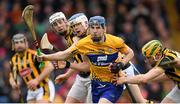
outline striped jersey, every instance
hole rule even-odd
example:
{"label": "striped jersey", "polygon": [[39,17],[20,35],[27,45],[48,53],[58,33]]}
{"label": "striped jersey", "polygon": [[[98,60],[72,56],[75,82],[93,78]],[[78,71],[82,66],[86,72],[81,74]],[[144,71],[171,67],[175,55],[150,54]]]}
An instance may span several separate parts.
{"label": "striped jersey", "polygon": [[[71,28],[68,28],[68,30],[64,37],[65,37],[67,44],[68,48],[69,47],[74,43],[73,40],[74,35],[75,36]],[[76,54],[78,55],[74,55],[73,57],[76,62],[79,63],[83,62],[82,58],[80,54]]]}
{"label": "striped jersey", "polygon": [[[10,61],[11,69],[11,73],[12,71],[13,76],[20,75],[26,84],[31,80],[34,79],[39,76],[44,69],[45,68],[39,69],[39,64],[40,64],[36,59],[36,51],[29,49],[28,49],[24,52],[24,56],[19,56],[21,55],[17,53],[16,52],[13,56]],[[47,76],[43,81],[42,80],[38,86],[37,86],[38,88],[43,87],[45,87],[45,90],[49,90],[48,89],[47,83],[49,79],[48,78]],[[45,63],[46,64],[48,64],[47,60]]]}
{"label": "striped jersey", "polygon": [[163,64],[163,63],[171,61],[175,59],[176,58],[180,58],[180,54],[178,52],[165,48],[163,51],[163,58],[159,61],[161,62],[157,62],[157,66],[158,66],[162,67],[165,72],[166,75],[171,79],[176,82],[177,82],[178,86],[180,86],[180,69],[177,68],[173,66],[165,66],[161,65],[163,66],[160,65]]}

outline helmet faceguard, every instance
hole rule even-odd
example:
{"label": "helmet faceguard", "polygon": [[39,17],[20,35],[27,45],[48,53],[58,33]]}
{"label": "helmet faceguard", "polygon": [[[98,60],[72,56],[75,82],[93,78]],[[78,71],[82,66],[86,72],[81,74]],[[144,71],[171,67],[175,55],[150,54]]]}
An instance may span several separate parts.
{"label": "helmet faceguard", "polygon": [[49,23],[51,24],[57,20],[57,19],[61,19],[66,20],[66,18],[64,14],[65,13],[59,12],[57,12],[53,14],[49,17]]}
{"label": "helmet faceguard", "polygon": [[76,13],[78,14],[74,14],[68,21],[69,25],[72,26],[76,24],[81,23],[85,29],[85,31],[88,27],[88,20],[85,14],[83,13]]}

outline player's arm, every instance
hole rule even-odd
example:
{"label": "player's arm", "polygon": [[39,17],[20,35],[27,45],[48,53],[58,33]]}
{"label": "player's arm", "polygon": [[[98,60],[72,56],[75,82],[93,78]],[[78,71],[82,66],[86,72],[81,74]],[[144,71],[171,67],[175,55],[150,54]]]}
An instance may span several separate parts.
{"label": "player's arm", "polygon": [[162,74],[156,77],[149,82],[155,82],[164,81],[171,80],[167,77],[168,76],[164,74],[166,73],[162,73]]}
{"label": "player's arm", "polygon": [[85,72],[89,72],[90,68],[90,64],[88,59],[87,56],[81,55],[83,59],[83,62],[81,63],[69,63],[68,67],[69,65],[69,69],[70,68],[73,70],[81,71]]}
{"label": "player's arm", "polygon": [[51,62],[47,62],[47,63],[44,67],[43,71],[42,72],[39,76],[40,77],[35,78],[40,82],[45,78],[49,76],[50,74],[54,69],[54,67],[52,63]]}
{"label": "player's arm", "polygon": [[[119,52],[122,53],[118,55],[118,58],[117,58],[115,63],[111,63],[109,66],[109,71],[110,69],[112,73],[116,73],[120,71],[119,70],[123,69],[128,62],[133,58],[134,54],[133,50],[127,46],[127,45],[123,43],[123,45],[121,47]],[[123,53],[123,57],[122,55]]]}
{"label": "player's arm", "polygon": [[9,71],[9,82],[13,89],[18,89],[19,87],[19,83],[17,79],[17,69],[13,68],[12,61],[9,61],[9,64],[11,68],[11,71]]}
{"label": "player's arm", "polygon": [[38,56],[38,60],[43,61],[41,60],[48,61],[53,61],[57,60],[55,61],[59,60],[63,61],[64,60],[68,59],[68,58],[73,56],[71,49],[72,48],[73,48],[78,41],[79,39],[77,37],[73,37],[73,42],[75,42],[71,45],[72,46],[67,49],[63,51],[61,51],[51,54],[44,54],[40,56]]}
{"label": "player's arm", "polygon": [[65,74],[61,74],[59,75],[55,78],[55,82],[56,84],[68,79],[69,77],[73,75],[74,72],[77,72],[77,70],[74,70],[70,68],[69,69]]}
{"label": "player's arm", "polygon": [[39,76],[34,79],[29,81],[28,84],[28,88],[33,89],[35,89],[40,82],[44,79],[49,76],[49,75],[54,69],[54,67],[52,63],[50,62],[46,62],[44,67],[42,67],[44,68],[40,70],[43,70]]}
{"label": "player's arm", "polygon": [[[72,74],[78,71],[70,68],[69,69],[65,74],[62,74],[56,77],[55,82],[56,83],[62,82],[63,81],[67,79],[72,75],[74,75]],[[76,36],[74,36],[73,39],[73,45],[77,43],[79,40],[80,39]],[[62,66],[62,63],[61,64]]]}
{"label": "player's arm", "polygon": [[125,44],[124,45],[121,50],[120,48],[120,50],[124,55],[124,56],[121,62],[125,65],[126,64],[133,58],[134,54],[133,50],[128,46]]}
{"label": "player's arm", "polygon": [[13,77],[12,73],[10,71],[9,76],[9,82],[13,89],[18,89],[19,88],[19,84],[17,83],[16,82],[14,78]]}
{"label": "player's arm", "polygon": [[134,92],[132,94],[136,100],[138,104],[139,103],[145,103],[149,101],[147,100],[142,96],[139,86],[136,84],[128,84],[129,88],[130,88],[131,92]]}
{"label": "player's arm", "polygon": [[38,56],[38,60],[43,61],[56,61],[61,60],[62,61],[68,59],[70,56],[71,58],[73,54],[71,52],[70,48],[66,49],[65,51],[61,51],[51,54],[44,54],[40,56]]}
{"label": "player's arm", "polygon": [[127,83],[132,84],[147,83],[151,81],[153,79],[157,77],[163,73],[164,73],[164,70],[162,68],[158,67],[154,67],[154,68],[150,70],[150,71],[145,74],[140,74],[135,76],[121,77],[117,78],[117,82],[114,83],[119,84]]}
{"label": "player's arm", "polygon": [[67,61],[61,63],[61,68],[72,68],[70,70],[78,71],[89,72],[90,65],[88,61],[89,61],[87,57],[88,56],[81,55],[83,60],[83,62],[81,63],[71,63]]}
{"label": "player's arm", "polygon": [[72,52],[71,47],[72,49],[75,45],[74,43],[72,46],[67,49],[63,51],[55,52],[57,53],[47,54],[42,54],[39,56],[37,56],[38,61],[61,61],[66,60],[74,55]]}

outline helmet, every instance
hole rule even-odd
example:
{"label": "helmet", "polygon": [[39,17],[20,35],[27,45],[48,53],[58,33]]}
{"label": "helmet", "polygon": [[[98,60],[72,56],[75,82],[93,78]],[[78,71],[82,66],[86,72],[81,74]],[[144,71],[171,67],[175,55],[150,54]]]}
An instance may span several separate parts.
{"label": "helmet", "polygon": [[14,42],[20,40],[26,40],[26,36],[25,38],[24,34],[18,33],[19,34],[15,34],[12,38],[13,43]]}
{"label": "helmet", "polygon": [[89,26],[96,25],[100,25],[104,28],[106,23],[105,18],[101,16],[94,16],[90,18],[89,21]]}
{"label": "helmet", "polygon": [[49,23],[52,24],[55,20],[60,19],[62,19],[66,20],[66,18],[64,14],[65,13],[59,12],[57,12],[53,14],[49,17]]}
{"label": "helmet", "polygon": [[162,52],[162,43],[158,40],[151,40],[151,41],[145,44],[142,48],[142,54],[147,57],[155,56],[157,53]]}
{"label": "helmet", "polygon": [[75,14],[72,16],[71,17],[68,21],[70,25],[70,26],[80,23],[84,26],[85,29],[89,28],[88,27],[88,20],[85,14],[83,13],[78,13],[76,14]]}
{"label": "helmet", "polygon": [[28,44],[27,39],[24,34],[20,33],[16,34],[12,37],[11,43],[12,41],[12,50],[14,50],[14,47],[16,46],[14,46],[16,41],[24,40],[24,41],[26,45],[27,48],[28,46]]}

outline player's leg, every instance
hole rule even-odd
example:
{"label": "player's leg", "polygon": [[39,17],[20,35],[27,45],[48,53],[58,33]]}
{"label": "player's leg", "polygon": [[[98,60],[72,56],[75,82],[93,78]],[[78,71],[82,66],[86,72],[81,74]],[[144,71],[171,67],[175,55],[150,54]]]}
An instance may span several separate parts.
{"label": "player's leg", "polygon": [[49,86],[50,94],[49,101],[53,103],[55,98],[55,88],[53,83],[52,80],[49,80],[48,84]]}
{"label": "player's leg", "polygon": [[88,93],[87,94],[86,103],[92,103],[92,93],[91,89],[92,91],[91,86],[91,81],[90,77],[86,78],[83,79],[87,80],[85,82],[86,89]]}
{"label": "player's leg", "polygon": [[78,75],[77,74],[76,79],[74,83],[67,96],[65,103],[76,103],[85,102],[87,94],[88,93],[84,84],[82,80],[84,79]]}
{"label": "player's leg", "polygon": [[[128,84],[131,91],[132,92],[134,92],[132,94],[135,99],[137,102],[138,103],[143,103],[147,102],[146,98],[145,100],[141,93],[139,86],[136,84]],[[133,64],[131,63],[130,62],[130,66],[125,69],[125,71],[128,77],[129,76],[134,76],[134,70],[136,70],[137,72],[137,70]]]}
{"label": "player's leg", "polygon": [[50,101],[49,97],[50,99],[50,92],[49,87],[47,82],[47,84],[43,86],[37,90],[38,92],[36,96],[36,102],[39,103],[49,103]]}
{"label": "player's leg", "polygon": [[30,99],[32,100],[27,100],[27,103],[36,103],[36,100],[34,99]]}
{"label": "player's leg", "polygon": [[27,101],[27,103],[35,103],[36,101],[35,96],[34,98],[34,93],[35,91],[28,90],[26,99]]}
{"label": "player's leg", "polygon": [[146,103],[147,102],[146,98],[145,100],[141,93],[139,86],[136,84],[128,84],[131,91],[132,92],[134,92],[132,94],[137,102],[138,103]]}
{"label": "player's leg", "polygon": [[103,82],[92,80],[92,95],[93,103],[107,103],[111,102],[112,103],[116,103],[116,102],[119,98],[121,95],[123,91],[123,85],[119,85],[117,86],[112,83],[108,82]]}
{"label": "player's leg", "polygon": [[180,101],[180,90],[177,86],[177,84],[168,95],[163,99],[161,103],[179,103]]}
{"label": "player's leg", "polygon": [[108,103],[113,103],[105,98],[100,98],[98,103],[103,103],[101,104]]}

